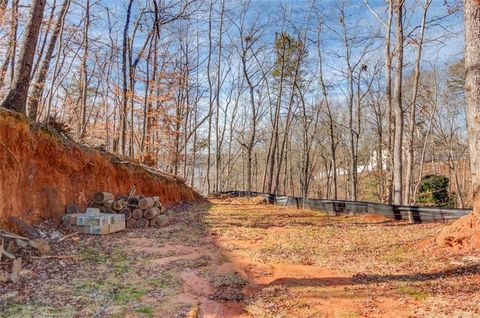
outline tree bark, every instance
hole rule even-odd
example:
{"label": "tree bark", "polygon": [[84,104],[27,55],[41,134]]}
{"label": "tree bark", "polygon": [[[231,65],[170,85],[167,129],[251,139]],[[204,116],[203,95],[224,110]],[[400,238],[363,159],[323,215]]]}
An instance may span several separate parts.
{"label": "tree bark", "polygon": [[465,0],[465,9],[464,13],[465,29],[465,92],[467,111],[467,120],[469,143],[471,172],[472,174],[473,204],[474,213],[480,218],[480,0]]}
{"label": "tree bark", "polygon": [[[7,54],[0,70],[0,90],[4,86],[5,82],[5,78],[8,70],[9,64],[12,68],[11,72],[11,76],[10,81],[12,81],[14,73],[13,69],[15,64],[15,57],[18,23],[18,4],[19,0],[13,0],[12,3],[10,23],[10,36]],[[7,3],[4,3],[3,13],[4,14]]]}
{"label": "tree bark", "polygon": [[[418,42],[418,46],[415,66],[412,99],[410,107],[409,120],[409,136],[407,154],[407,166],[405,182],[404,204],[409,205],[412,201],[411,191],[413,182],[414,160],[415,156],[414,149],[414,142],[416,122],[416,107],[421,66],[421,61],[423,46],[426,22],[427,13],[432,0],[426,0],[423,11],[420,35]],[[414,221],[411,217],[409,221]]]}
{"label": "tree bark", "polygon": [[220,20],[219,33],[218,46],[217,69],[217,74],[216,97],[216,115],[215,136],[216,140],[215,161],[215,191],[220,191],[219,182],[220,184],[221,151],[222,146],[221,142],[219,122],[220,112],[220,91],[222,87],[221,72],[222,50],[223,24],[224,26],[224,13],[225,1],[221,0]]}
{"label": "tree bark", "polygon": [[127,115],[128,93],[127,70],[127,56],[128,36],[132,5],[134,0],[130,0],[128,6],[127,11],[126,20],[123,32],[122,58],[122,108],[121,112],[120,121],[121,121],[119,126],[121,134],[121,150],[122,154],[126,155],[126,137]]}
{"label": "tree bark", "polygon": [[26,115],[26,108],[28,92],[31,78],[31,74],[34,56],[39,33],[43,17],[43,13],[46,1],[47,0],[35,0],[31,5],[27,22],[24,32],[24,36],[21,45],[18,64],[16,67],[12,85],[8,94],[1,106]]}
{"label": "tree bark", "polygon": [[[58,38],[61,30],[63,27],[66,15],[70,4],[70,0],[64,0],[56,23],[55,28],[50,40],[45,56],[40,65],[39,70],[35,79],[35,83],[31,94],[29,108],[29,116],[33,121],[37,120],[38,105],[40,100],[42,97],[45,85],[45,82],[56,44]],[[59,54],[60,52],[56,53]]]}
{"label": "tree bark", "polygon": [[88,85],[88,77],[87,62],[89,55],[89,38],[88,38],[90,23],[90,0],[87,0],[85,6],[85,20],[84,25],[83,44],[83,54],[81,68],[81,100],[80,113],[79,128],[78,132],[81,141],[84,138],[87,124],[87,107]]}
{"label": "tree bark", "polygon": [[403,169],[402,160],[403,132],[404,113],[402,103],[402,91],[403,69],[403,44],[404,40],[403,35],[403,5],[404,0],[397,0],[395,6],[395,24],[396,46],[396,59],[394,88],[393,105],[395,116],[395,130],[393,156],[393,203],[398,205],[402,204],[402,196],[403,186],[402,173]]}

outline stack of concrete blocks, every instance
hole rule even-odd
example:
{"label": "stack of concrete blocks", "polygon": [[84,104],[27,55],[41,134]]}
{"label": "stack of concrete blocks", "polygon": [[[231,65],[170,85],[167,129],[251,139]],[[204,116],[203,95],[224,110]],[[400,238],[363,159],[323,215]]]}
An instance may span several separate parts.
{"label": "stack of concrete blocks", "polygon": [[86,213],[74,213],[65,215],[64,220],[64,224],[73,230],[81,233],[90,234],[103,235],[121,231],[125,229],[125,214],[116,214],[100,213],[100,210],[95,208],[87,208]]}

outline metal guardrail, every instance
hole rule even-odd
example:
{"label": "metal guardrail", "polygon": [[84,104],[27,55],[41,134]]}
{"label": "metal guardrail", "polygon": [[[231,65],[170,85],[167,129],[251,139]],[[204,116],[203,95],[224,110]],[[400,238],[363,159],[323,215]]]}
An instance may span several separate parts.
{"label": "metal guardrail", "polygon": [[239,197],[250,196],[264,196],[267,203],[283,206],[301,209],[307,209],[335,214],[349,214],[353,215],[369,213],[396,220],[408,220],[411,213],[414,223],[423,223],[452,220],[457,219],[472,212],[472,209],[460,209],[436,207],[405,206],[401,205],[392,205],[361,201],[333,200],[316,199],[287,196],[282,196],[266,193],[247,191],[228,191],[216,193]]}

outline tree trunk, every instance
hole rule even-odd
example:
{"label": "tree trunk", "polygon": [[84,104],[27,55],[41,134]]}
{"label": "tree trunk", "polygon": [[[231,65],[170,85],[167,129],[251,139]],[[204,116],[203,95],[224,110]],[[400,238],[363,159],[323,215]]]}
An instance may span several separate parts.
{"label": "tree trunk", "polygon": [[424,7],[422,18],[420,35],[416,59],[414,78],[412,102],[411,100],[409,119],[409,136],[407,154],[407,166],[405,182],[404,204],[407,205],[411,203],[411,192],[413,180],[414,162],[414,142],[416,122],[416,107],[420,74],[422,52],[424,39],[426,20],[428,9],[432,0],[426,0]]}
{"label": "tree trunk", "polygon": [[[52,35],[45,56],[40,65],[40,67],[36,77],[33,89],[31,93],[29,108],[29,116],[33,121],[37,120],[38,105],[40,100],[42,97],[45,85],[45,82],[50,64],[54,51],[60,32],[63,27],[66,15],[70,4],[70,0],[64,0]],[[56,53],[59,54],[60,52]]]}
{"label": "tree trunk", "polygon": [[[14,63],[16,52],[16,46],[18,23],[18,4],[19,0],[13,0],[12,2],[10,26],[10,36],[7,54],[0,70],[0,90],[4,86],[5,80],[9,65],[11,65],[12,70],[11,71],[11,76],[10,81],[12,81],[14,73],[13,70],[15,62]],[[7,5],[6,1],[4,4],[3,13],[4,14]]]}
{"label": "tree trunk", "polygon": [[125,25],[123,32],[122,58],[122,107],[120,119],[120,123],[119,128],[121,132],[121,150],[122,154],[126,155],[126,137],[127,115],[128,93],[127,70],[127,56],[128,34],[132,5],[134,0],[130,0],[128,6]]}
{"label": "tree trunk", "polygon": [[221,1],[220,20],[219,32],[218,47],[217,74],[216,101],[216,117],[215,136],[216,140],[215,163],[215,191],[220,191],[219,182],[220,184],[221,151],[221,143],[219,122],[220,112],[220,91],[222,87],[221,72],[222,46],[222,37],[224,21],[224,11],[225,1],[223,0]]}
{"label": "tree trunk", "polygon": [[286,52],[285,41],[282,41],[282,50],[280,74],[279,85],[276,106],[274,114],[273,132],[271,142],[271,152],[268,179],[267,188],[267,192],[270,193],[272,192],[273,181],[274,175],[274,169],[275,165],[279,134],[279,127],[282,97],[283,93],[283,87],[285,67],[285,60]]}
{"label": "tree trunk", "polygon": [[79,135],[81,141],[84,138],[87,124],[87,107],[88,85],[88,77],[87,62],[89,55],[89,41],[88,37],[90,24],[90,0],[87,0],[85,6],[86,10],[85,15],[84,29],[83,40],[83,53],[81,69],[81,86],[81,105],[80,110],[79,131]]}
{"label": "tree trunk", "polygon": [[465,29],[465,68],[466,72],[465,81],[465,92],[467,111],[466,115],[467,119],[470,155],[470,161],[472,178],[473,200],[473,208],[476,215],[480,218],[480,0],[465,0],[465,9],[464,13]]}
{"label": "tree trunk", "polygon": [[1,106],[24,114],[25,114],[28,93],[34,56],[40,28],[42,22],[44,7],[47,0],[35,0],[31,5],[27,22],[24,32],[24,36],[22,42],[19,55],[19,60],[15,70],[15,74],[13,80],[12,85],[8,94]]}
{"label": "tree trunk", "polygon": [[207,194],[209,194],[211,190],[210,178],[211,152],[212,119],[213,111],[213,90],[211,74],[211,67],[212,45],[212,20],[213,4],[213,0],[210,3],[209,17],[208,30],[209,48],[207,64],[207,76],[209,91],[209,101],[208,124],[207,147],[207,161],[206,174],[207,190]]}
{"label": "tree trunk", "polygon": [[397,0],[395,7],[395,24],[396,46],[396,59],[394,89],[393,104],[395,116],[395,130],[393,156],[393,189],[394,193],[393,198],[393,203],[398,205],[402,204],[402,193],[403,189],[402,170],[403,170],[402,161],[403,131],[404,112],[402,106],[402,90],[403,68],[403,0]]}
{"label": "tree trunk", "polygon": [[392,121],[392,92],[391,69],[392,65],[391,46],[391,31],[393,11],[393,0],[388,0],[389,4],[387,25],[386,26],[385,51],[385,66],[386,72],[385,76],[386,88],[385,96],[387,105],[387,140],[387,149],[389,157],[389,161],[386,166],[387,173],[388,179],[387,183],[388,191],[388,203],[392,203],[392,196],[393,192],[392,186],[393,182],[391,169],[392,171],[392,142],[393,136]]}

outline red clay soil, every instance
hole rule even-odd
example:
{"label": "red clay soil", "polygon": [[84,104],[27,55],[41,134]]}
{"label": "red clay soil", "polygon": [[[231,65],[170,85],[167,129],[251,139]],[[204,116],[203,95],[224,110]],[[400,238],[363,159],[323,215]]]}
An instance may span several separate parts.
{"label": "red clay soil", "polygon": [[24,116],[0,108],[0,227],[14,230],[7,220],[9,216],[16,216],[29,223],[34,223],[47,218],[60,218],[67,204],[74,203],[85,208],[95,191],[108,191],[118,195],[128,193],[134,185],[138,194],[159,196],[161,201],[167,205],[180,202],[189,202],[202,200],[201,196],[180,179],[164,174],[155,172],[124,158],[119,158],[107,153],[84,146],[62,136],[53,129],[29,122]]}
{"label": "red clay soil", "polygon": [[443,228],[432,242],[426,246],[426,248],[438,253],[449,254],[451,255],[468,253],[480,250],[480,219],[474,214],[472,213],[465,216],[454,222],[450,225]]}

